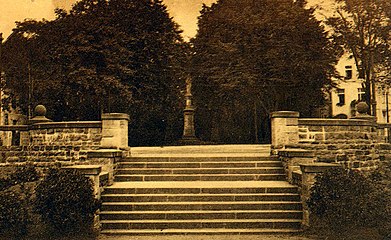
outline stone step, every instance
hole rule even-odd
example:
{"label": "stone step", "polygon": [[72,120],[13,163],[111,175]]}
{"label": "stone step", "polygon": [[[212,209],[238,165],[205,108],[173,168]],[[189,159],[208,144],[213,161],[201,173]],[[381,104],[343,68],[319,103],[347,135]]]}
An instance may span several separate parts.
{"label": "stone step", "polygon": [[279,174],[225,174],[196,174],[192,175],[186,174],[148,175],[135,175],[115,174],[115,181],[121,182],[138,181],[282,181],[286,179],[286,175],[281,173]]}
{"label": "stone step", "polygon": [[279,161],[278,156],[264,156],[246,157],[240,156],[234,157],[235,156],[228,157],[230,156],[214,157],[207,156],[205,157],[196,157],[192,156],[188,157],[178,157],[180,156],[172,157],[162,157],[156,156],[158,157],[130,157],[124,158],[119,161],[124,162],[225,162],[248,161]]}
{"label": "stone step", "polygon": [[297,201],[253,201],[231,202],[224,202],[220,201],[216,202],[211,201],[203,202],[133,202],[135,203],[122,201],[116,202],[111,201],[114,197],[112,199],[105,197],[107,198],[103,198],[103,203],[101,209],[103,211],[163,211],[186,210],[301,210],[301,202]]}
{"label": "stone step", "polygon": [[246,144],[238,145],[204,145],[182,146],[174,146],[152,147],[131,147],[130,150],[132,156],[152,154],[161,154],[159,155],[168,154],[204,154],[223,153],[227,154],[232,153],[240,154],[251,153],[257,153],[270,154],[271,146],[267,145],[253,144],[254,145]]}
{"label": "stone step", "polygon": [[270,229],[269,228],[251,229],[246,228],[240,229],[214,228],[196,229],[189,228],[191,229],[118,229],[102,230],[100,234],[117,235],[133,235],[137,236],[148,235],[198,235],[198,234],[205,235],[232,235],[265,234],[269,235],[270,234],[289,234],[298,233],[301,231],[297,229],[280,229],[276,228]]}
{"label": "stone step", "polygon": [[279,161],[252,161],[230,162],[220,162],[215,162],[122,162],[118,163],[118,169],[125,168],[166,168],[164,169],[171,168],[244,168],[277,167],[281,167],[282,163]]}
{"label": "stone step", "polygon": [[180,181],[174,183],[163,181],[159,181],[155,182],[116,182],[111,186],[105,188],[104,194],[256,194],[265,193],[269,194],[282,193],[292,193],[297,194],[297,187],[290,184],[284,181],[233,181],[228,183],[225,181],[198,181],[194,182]]}
{"label": "stone step", "polygon": [[142,219],[140,220],[102,220],[101,223],[103,229],[157,229],[161,230],[168,229],[196,229],[215,228],[219,229],[223,228],[236,229],[261,229],[259,228],[278,229],[286,228],[293,229],[300,229],[301,223],[301,219],[198,219],[182,220],[184,219],[176,220],[150,220]]}
{"label": "stone step", "polygon": [[121,168],[116,171],[116,175],[151,175],[158,174],[156,175],[169,174],[190,174],[188,175],[197,174],[261,174],[272,173],[285,174],[283,167],[264,167],[262,168],[151,168]]}
{"label": "stone step", "polygon": [[[193,202],[192,204],[196,204],[195,202],[233,202],[232,204],[240,202],[255,202],[260,201],[272,202],[269,204],[273,204],[275,202],[284,204],[284,202],[300,202],[300,195],[296,193],[234,193],[210,194],[212,193],[204,194],[199,193],[193,194],[126,194],[126,189],[110,189],[110,191],[106,190],[102,196],[103,205],[113,202],[120,204],[120,202],[128,202],[124,204],[140,202],[169,202],[173,204],[176,202]],[[258,203],[261,204],[265,204],[262,202]]]}
{"label": "stone step", "polygon": [[187,210],[177,211],[172,210],[170,211],[101,211],[100,216],[101,220],[179,220],[202,219],[206,220],[209,219],[221,219],[225,220],[230,219],[302,219],[302,211],[292,210],[217,210],[212,211],[210,210],[197,210],[191,211]]}

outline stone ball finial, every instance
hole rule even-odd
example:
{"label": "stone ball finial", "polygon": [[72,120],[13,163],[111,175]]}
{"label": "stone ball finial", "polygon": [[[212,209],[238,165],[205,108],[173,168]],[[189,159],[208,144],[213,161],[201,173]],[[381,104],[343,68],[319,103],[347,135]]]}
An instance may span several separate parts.
{"label": "stone ball finial", "polygon": [[367,103],[365,102],[359,102],[358,104],[357,102],[356,108],[358,113],[363,114],[367,114],[367,113],[369,109],[369,107]]}
{"label": "stone ball finial", "polygon": [[34,110],[35,117],[36,116],[45,116],[47,111],[45,106],[43,105],[37,105]]}

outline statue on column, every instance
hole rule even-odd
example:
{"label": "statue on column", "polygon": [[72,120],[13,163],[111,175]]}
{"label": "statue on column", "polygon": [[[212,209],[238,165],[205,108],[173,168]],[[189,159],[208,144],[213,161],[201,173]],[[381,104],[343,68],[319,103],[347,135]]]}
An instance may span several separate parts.
{"label": "statue on column", "polygon": [[186,103],[184,111],[184,129],[182,138],[181,142],[184,143],[184,142],[188,142],[188,143],[192,142],[196,143],[197,139],[195,135],[194,120],[194,114],[195,110],[192,104],[192,96],[191,92],[192,82],[191,76],[186,79],[186,91],[185,95]]}

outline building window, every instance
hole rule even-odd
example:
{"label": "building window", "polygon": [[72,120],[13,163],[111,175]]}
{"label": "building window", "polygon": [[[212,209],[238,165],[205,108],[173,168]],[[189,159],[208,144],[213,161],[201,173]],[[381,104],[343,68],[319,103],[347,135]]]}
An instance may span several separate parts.
{"label": "building window", "polygon": [[346,66],[345,67],[345,79],[352,79],[352,66],[350,65]]}
{"label": "building window", "polygon": [[337,89],[337,93],[338,99],[339,100],[337,104],[337,106],[341,106],[345,105],[345,90],[343,89]]}
{"label": "building window", "polygon": [[363,88],[358,88],[358,102],[362,102],[365,101],[365,89]]}

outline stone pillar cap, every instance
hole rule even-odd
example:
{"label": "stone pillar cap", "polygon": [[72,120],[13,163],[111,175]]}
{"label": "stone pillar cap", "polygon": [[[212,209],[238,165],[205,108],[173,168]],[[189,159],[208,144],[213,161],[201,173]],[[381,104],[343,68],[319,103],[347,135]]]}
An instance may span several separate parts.
{"label": "stone pillar cap", "polygon": [[130,116],[128,114],[124,113],[103,113],[101,117],[102,120],[128,120],[128,121],[130,120]]}
{"label": "stone pillar cap", "polygon": [[71,165],[73,166],[67,166],[62,168],[65,169],[74,169],[80,171],[82,174],[87,175],[99,175],[101,173],[102,169],[103,168],[99,165]]}
{"label": "stone pillar cap", "polygon": [[291,111],[275,111],[277,112],[272,112],[271,114],[271,118],[299,118],[300,115],[299,112]]}
{"label": "stone pillar cap", "polygon": [[305,173],[322,173],[327,170],[330,169],[336,168],[340,168],[343,167],[339,164],[335,163],[327,163],[318,162],[314,163],[311,163],[299,164],[302,172]]}

